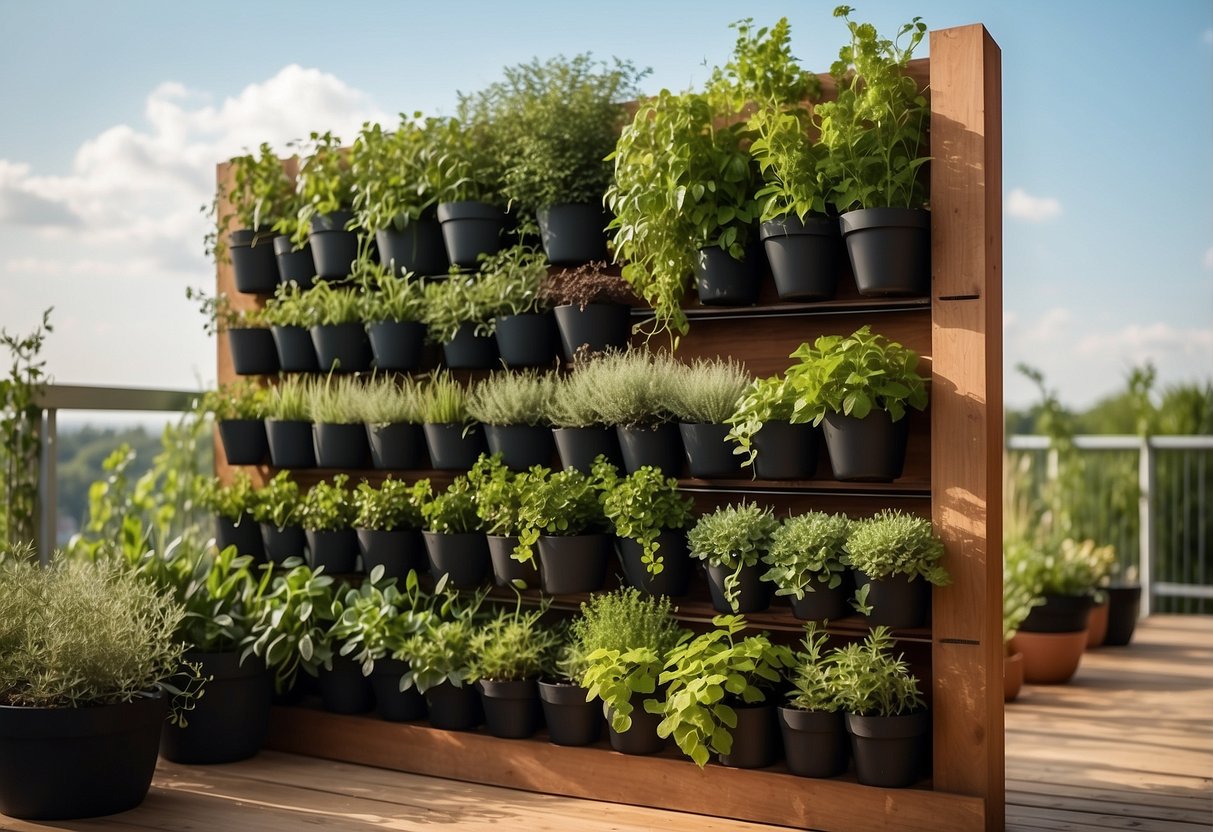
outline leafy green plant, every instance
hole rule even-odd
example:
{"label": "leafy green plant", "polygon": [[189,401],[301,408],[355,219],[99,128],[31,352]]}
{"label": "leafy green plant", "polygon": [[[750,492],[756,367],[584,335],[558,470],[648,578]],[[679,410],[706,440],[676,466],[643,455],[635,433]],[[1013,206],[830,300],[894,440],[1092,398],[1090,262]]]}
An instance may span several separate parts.
{"label": "leafy green plant", "polygon": [[683,529],[690,523],[693,500],[677,492],[678,479],[664,477],[660,470],[651,466],[644,466],[631,474],[617,479],[604,494],[602,499],[604,515],[612,522],[616,536],[633,541],[642,546],[642,561],[650,574],[657,575],[663,571],[664,564],[658,539],[663,531]]}
{"label": "leafy green plant", "polygon": [[355,515],[355,508],[350,490],[345,487],[350,478],[345,474],[338,474],[333,477],[331,482],[321,481],[312,486],[304,496],[300,504],[298,515],[300,524],[307,530],[315,532],[343,530],[352,526]]}
{"label": "leafy green plant", "polygon": [[357,388],[348,404],[360,421],[370,425],[420,424],[424,421],[423,406],[424,391],[419,382],[409,377],[398,379],[386,376],[368,378]]}
{"label": "leafy green plant", "polygon": [[438,118],[423,119],[421,112],[414,112],[411,117],[401,114],[399,127],[389,132],[379,124],[365,123],[349,154],[354,183],[353,205],[358,226],[370,233],[386,229],[402,230],[409,225],[432,215],[438,200],[441,150],[434,138],[442,123]]}
{"label": "leafy green plant", "polygon": [[839,513],[831,515],[821,512],[810,512],[787,518],[772,534],[769,550],[761,559],[770,568],[762,577],[776,586],[776,595],[803,598],[806,591],[813,591],[812,582],[823,582],[830,590],[838,587],[847,571],[848,563],[844,549],[852,523],[846,515]]}
{"label": "leafy green plant", "polygon": [[288,283],[279,283],[275,290],[274,296],[266,301],[262,311],[262,319],[269,326],[310,328],[316,321],[316,315],[308,292],[300,287],[298,283],[292,281]]}
{"label": "leafy green plant", "polygon": [[816,75],[806,73],[791,52],[789,22],[785,16],[772,26],[755,27],[752,17],[729,24],[738,33],[731,59],[722,67],[715,67],[708,83],[708,94],[717,111],[741,114],[748,104],[773,102],[788,107],[798,107],[807,99],[815,99],[821,90]]}
{"label": "leafy green plant", "polygon": [[500,454],[487,455],[482,454],[465,475],[475,493],[476,511],[487,535],[516,536],[519,526],[519,514],[522,492],[529,479],[525,476],[518,476],[502,463]]}
{"label": "leafy green plant", "polygon": [[276,232],[290,235],[296,248],[301,248],[308,241],[311,220],[315,217],[351,209],[354,195],[354,179],[348,154],[343,151],[341,139],[330,132],[312,132],[305,146],[305,153],[300,164],[296,186],[301,204],[295,217],[282,219],[273,227]]}
{"label": "leafy green plant", "polygon": [[828,636],[824,631],[819,629],[817,623],[811,621],[806,623],[806,633],[801,642],[801,650],[795,654],[791,675],[793,690],[789,698],[788,706],[808,711],[834,713],[845,707],[841,695],[837,651],[824,652]]}
{"label": "leafy green plant", "polygon": [[670,374],[668,387],[664,392],[668,408],[680,422],[695,424],[723,424],[731,417],[750,380],[743,366],[734,360],[718,359],[698,359]]}
{"label": "leafy green plant", "polygon": [[5,329],[0,329],[0,345],[9,351],[10,366],[8,376],[0,379],[0,429],[0,461],[4,475],[0,488],[4,503],[2,518],[4,539],[11,546],[36,539],[39,464],[41,453],[40,430],[42,411],[35,401],[47,379],[44,361],[39,358],[47,336],[53,329],[50,323],[51,308],[43,312],[41,323],[27,336],[11,334]]}
{"label": "leafy green plant", "polygon": [[496,372],[473,385],[468,393],[466,405],[470,416],[481,423],[500,426],[511,425],[543,426],[553,384],[551,375],[532,370],[517,372]]}
{"label": "leafy green plant", "polygon": [[514,609],[502,609],[476,630],[471,639],[470,680],[514,681],[538,678],[551,663],[551,655],[559,643],[556,631],[542,625],[541,619],[546,614],[549,602],[523,612],[520,598]]}
{"label": "leafy green plant", "polygon": [[297,376],[290,376],[283,379],[270,389],[267,405],[267,418],[282,421],[311,421],[312,415],[310,409],[311,400],[309,387],[310,383],[304,378]]}
{"label": "leafy green plant", "polygon": [[427,339],[432,343],[441,344],[454,339],[461,327],[465,324],[473,326],[477,335],[492,335],[495,330],[494,319],[497,313],[497,299],[485,292],[476,277],[452,274],[449,279],[429,283],[424,288],[424,322],[427,327]]}
{"label": "leafy green plant", "polygon": [[642,350],[605,353],[577,367],[576,373],[583,374],[582,384],[588,388],[590,406],[599,414],[604,423],[633,428],[654,427],[672,420],[674,416],[670,409],[668,391],[674,382],[673,378],[683,367],[665,352],[654,353]]}
{"label": "leafy green plant", "polygon": [[272,580],[262,593],[249,634],[243,641],[242,661],[252,654],[262,658],[273,673],[276,690],[283,694],[293,687],[300,670],[315,677],[320,666],[331,665],[332,650],[328,632],[333,620],[334,594],[333,577],[323,574],[323,566],[315,571],[304,565],[295,565],[287,571],[265,572]]}
{"label": "leafy green plant", "polygon": [[323,381],[316,381],[309,385],[308,390],[309,402],[308,409],[314,421],[319,424],[356,424],[363,421],[361,408],[357,405],[365,387],[363,381],[357,377],[328,375]]}
{"label": "leafy green plant", "polygon": [[418,529],[423,525],[421,507],[430,496],[431,489],[428,479],[423,479],[411,484],[401,480],[387,478],[377,488],[365,481],[358,484],[353,493],[355,513],[353,524],[356,528],[387,531],[403,529]]}
{"label": "leafy green plant", "polygon": [[803,343],[791,356],[799,361],[786,372],[790,386],[797,396],[791,419],[795,423],[811,422],[817,426],[829,411],[862,419],[874,409],[886,411],[894,423],[904,417],[907,406],[923,411],[927,403],[926,380],[917,373],[919,357],[916,352],[871,331],[866,324],[849,336],[820,336],[812,346]]}
{"label": "leafy green plant", "polygon": [[502,143],[499,131],[487,112],[471,97],[462,96],[458,109],[458,117],[433,121],[427,128],[434,143],[442,150],[437,161],[436,180],[438,202],[478,201],[493,204],[501,203],[501,189],[503,174]]}
{"label": "leafy green plant", "polygon": [[200,476],[196,490],[198,503],[205,509],[226,519],[237,522],[244,518],[256,501],[256,495],[249,474],[239,470],[233,474],[230,484],[225,484],[216,477]]}
{"label": "leafy green plant", "polygon": [[880,579],[903,575],[911,579],[922,578],[937,586],[947,586],[950,582],[947,570],[939,563],[945,551],[942,542],[935,536],[929,519],[904,513],[894,509],[884,509],[872,517],[853,521],[846,541],[845,550],[852,566],[871,578]]}
{"label": "leafy green plant", "polygon": [[588,475],[576,469],[568,469],[553,473],[542,467],[532,468],[521,485],[518,515],[518,545],[512,554],[513,558],[523,563],[530,563],[534,555],[534,547],[541,535],[554,536],[571,536],[603,532],[608,527],[602,503],[603,493],[611,484],[602,477],[613,477],[614,468],[604,462],[602,466],[596,465],[593,473]]}
{"label": "leafy green plant", "polygon": [[467,408],[467,393],[465,387],[446,371],[433,374],[421,391],[421,412],[424,423],[431,424],[461,424],[469,422],[471,418]]}
{"label": "leafy green plant", "polygon": [[260,523],[270,524],[279,529],[299,524],[298,514],[301,501],[299,484],[291,478],[289,471],[280,471],[262,487],[254,491],[249,510],[254,520]]}
{"label": "leafy green plant", "polygon": [[890,717],[917,712],[926,707],[915,676],[910,674],[903,656],[893,657],[891,652],[895,642],[890,635],[887,627],[879,626],[872,630],[862,642],[853,642],[837,651],[835,661],[840,699],[845,710],[857,715]]}
{"label": "leafy green plant", "polygon": [[212,414],[216,420],[240,420],[261,419],[265,417],[268,405],[268,393],[265,388],[249,380],[241,380],[221,386],[218,390],[206,391],[200,399],[198,407],[201,412]]}
{"label": "leafy green plant", "polygon": [[336,287],[327,281],[317,281],[314,286],[303,294],[301,301],[305,309],[304,320],[309,321],[312,326],[318,325],[327,326],[362,323],[363,319],[364,293],[355,287]]}
{"label": "leafy green plant", "polygon": [[566,268],[549,275],[540,287],[539,298],[551,306],[574,305],[583,310],[590,304],[614,304],[632,306],[639,300],[629,283],[620,276],[609,273],[607,263],[603,261],[594,261],[572,268]]}
{"label": "leafy green plant", "polygon": [[1003,642],[1007,646],[1033,608],[1045,603],[1039,582],[1041,572],[1025,567],[1030,556],[1029,544],[1025,539],[1004,541],[1003,592]]}
{"label": "leafy green plant", "polygon": [[519,244],[504,248],[492,255],[482,256],[479,281],[476,285],[476,291],[496,317],[543,312],[548,305],[540,293],[540,289],[547,277],[547,261],[544,255],[532,247]]}
{"label": "leafy green plant", "polygon": [[295,216],[300,208],[293,180],[287,174],[282,162],[268,143],[261,143],[256,154],[248,153],[231,159],[233,188],[227,195],[232,209],[232,219],[235,228],[259,231],[269,229],[280,221]]}
{"label": "leafy green plant", "polygon": [[227,294],[221,293],[211,297],[204,289],[186,287],[186,298],[196,302],[204,319],[204,331],[208,336],[234,329],[264,328],[269,325],[262,310],[254,308],[236,308]]}
{"label": "leafy green plant", "polygon": [[1071,538],[1057,541],[1047,539],[1004,547],[1005,569],[1010,571],[1018,580],[1040,595],[1064,595],[1075,596],[1092,594],[1110,574],[1115,564],[1115,549],[1110,546],[1099,546],[1092,540],[1077,541]]}
{"label": "leafy green plant", "polygon": [[455,478],[445,490],[433,495],[421,508],[426,530],[443,534],[473,533],[483,531],[483,524],[477,512],[477,496],[470,480],[465,474]]}
{"label": "leafy green plant", "polygon": [[424,630],[436,614],[435,608],[439,595],[429,595],[421,589],[416,572],[411,570],[406,577],[404,591],[397,588],[395,579],[383,579],[384,566],[378,564],[358,587],[350,587],[335,596],[331,612],[332,622],[326,634],[326,642],[337,647],[336,655],[349,658],[359,665],[364,675],[372,674],[376,662],[402,651],[410,638]]}
{"label": "leafy green plant", "polygon": [[811,215],[824,216],[830,210],[837,173],[831,165],[825,147],[818,141],[814,141],[808,136],[809,120],[807,111],[799,109],[790,112],[768,103],[760,107],[748,122],[755,135],[750,146],[750,152],[759,168],[763,181],[755,196],[761,207],[760,218],[763,222],[789,216],[802,220]]}
{"label": "leafy green plant", "polygon": [[419,322],[425,319],[425,301],[424,284],[418,280],[399,277],[388,267],[368,262],[359,261],[354,266],[354,271],[362,287],[360,318],[370,323],[387,322]]}
{"label": "leafy green plant", "polygon": [[758,452],[753,442],[754,437],[767,421],[791,421],[798,396],[786,375],[753,380],[735,404],[733,412],[724,422],[732,426],[727,438],[738,445],[733,454],[744,456],[742,467],[754,465]]}
{"label": "leafy green plant", "polygon": [[735,505],[724,506],[711,513],[701,516],[688,533],[688,543],[691,556],[703,560],[711,566],[731,569],[732,573],[724,578],[724,595],[732,607],[736,610],[740,576],[742,568],[755,566],[769,549],[773,535],[779,525],[770,508],[761,508],[754,503],[744,502]]}
{"label": "leafy green plant", "polygon": [[788,647],[772,643],[766,633],[740,637],[748,625],[742,616],[726,615],[713,618],[713,629],[680,643],[669,652],[659,682],[667,687],[664,700],[646,700],[645,710],[663,717],[656,731],[663,739],[673,736],[681,751],[702,768],[708,762],[711,752],[726,755],[733,749],[732,730],[738,725],[735,707],[767,702],[781,681],[783,671],[794,665],[794,656]]}
{"label": "leafy green plant", "polygon": [[400,681],[400,691],[415,687],[421,694],[444,682],[460,688],[465,681],[472,681],[472,640],[477,628],[477,616],[487,590],[461,595],[438,586],[434,592],[445,597],[437,616],[427,616],[422,629],[406,640],[393,657],[407,661],[410,667]]}

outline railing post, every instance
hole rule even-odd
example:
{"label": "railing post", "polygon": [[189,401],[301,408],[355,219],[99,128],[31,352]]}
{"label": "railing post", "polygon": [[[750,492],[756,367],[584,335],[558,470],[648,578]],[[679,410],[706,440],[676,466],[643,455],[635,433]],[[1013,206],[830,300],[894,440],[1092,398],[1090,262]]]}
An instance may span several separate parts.
{"label": "railing post", "polygon": [[40,426],[40,456],[38,490],[39,523],[38,550],[40,560],[43,565],[47,565],[57,544],[58,515],[57,508],[57,410],[53,408],[44,408]]}
{"label": "railing post", "polygon": [[1140,610],[1140,617],[1144,619],[1151,614],[1153,606],[1153,570],[1155,539],[1155,511],[1154,500],[1156,475],[1153,448],[1149,437],[1142,437],[1139,453],[1139,580],[1142,590]]}

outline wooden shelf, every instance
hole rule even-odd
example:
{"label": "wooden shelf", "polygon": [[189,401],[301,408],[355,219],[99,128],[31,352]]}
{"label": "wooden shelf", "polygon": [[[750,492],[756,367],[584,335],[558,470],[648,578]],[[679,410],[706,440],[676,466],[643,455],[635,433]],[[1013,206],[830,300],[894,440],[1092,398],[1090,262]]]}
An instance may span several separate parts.
{"label": "wooden shelf", "polygon": [[[916,298],[842,298],[811,303],[791,302],[767,303],[750,306],[686,306],[683,311],[691,321],[711,319],[720,320],[860,314],[865,315],[907,312],[930,312],[931,302],[929,297]],[[631,317],[640,319],[651,318],[654,311],[645,307],[634,307],[631,311]]]}

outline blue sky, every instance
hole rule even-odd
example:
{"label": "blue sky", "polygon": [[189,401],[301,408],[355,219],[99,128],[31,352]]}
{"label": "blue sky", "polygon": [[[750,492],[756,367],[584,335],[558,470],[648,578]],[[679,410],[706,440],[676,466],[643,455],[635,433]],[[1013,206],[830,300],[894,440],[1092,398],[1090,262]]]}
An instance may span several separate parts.
{"label": "blue sky", "polygon": [[[827,70],[845,31],[830,15],[834,2],[502,3],[471,0],[456,4],[388,2],[195,3],[0,0],[0,30],[7,34],[0,56],[0,113],[0,325],[28,329],[43,306],[55,305],[58,328],[47,351],[51,372],[61,381],[190,387],[213,379],[213,351],[183,293],[186,285],[207,285],[212,274],[200,251],[204,223],[196,208],[208,197],[216,161],[264,138],[280,144],[313,128],[351,132],[366,117],[392,118],[399,111],[450,112],[457,89],[473,90],[496,79],[502,66],[562,52],[620,56],[654,69],[646,89],[695,85],[728,56],[734,35],[726,24],[745,15],[764,23],[790,17],[795,51],[808,69]],[[1081,406],[1118,387],[1133,362],[1151,357],[1165,382],[1213,376],[1213,2],[1164,0],[1147,9],[1138,2],[859,2],[856,15],[891,33],[907,14],[919,13],[932,29],[983,21],[1003,49],[1006,351],[1008,368],[1021,359],[1042,367],[1067,402]],[[1027,386],[1009,372],[1005,397],[1015,406],[1031,399]]]}

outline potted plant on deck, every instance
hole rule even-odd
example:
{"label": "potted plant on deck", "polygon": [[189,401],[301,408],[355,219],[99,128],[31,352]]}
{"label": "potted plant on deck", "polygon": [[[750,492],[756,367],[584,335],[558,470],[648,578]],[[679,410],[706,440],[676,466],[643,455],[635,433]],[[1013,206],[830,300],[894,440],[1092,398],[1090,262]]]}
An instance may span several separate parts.
{"label": "potted plant on deck", "polygon": [[551,273],[540,288],[540,299],[552,305],[559,333],[564,359],[570,362],[605,350],[626,348],[631,333],[630,308],[639,301],[630,285],[618,275],[608,272],[606,261],[594,261],[580,266]]}
{"label": "potted plant on deck", "polygon": [[790,597],[794,614],[797,618],[812,621],[835,620],[849,614],[848,602],[852,584],[848,557],[845,548],[851,525],[849,518],[840,513],[810,512],[786,518],[772,534],[770,546],[762,561],[769,569],[761,577],[775,586],[775,595]]}
{"label": "potted plant on deck", "polygon": [[550,661],[544,675],[537,684],[550,743],[566,746],[583,746],[592,744],[600,737],[603,720],[602,707],[590,698],[589,692],[581,685],[588,663],[580,646],[566,625],[559,630],[559,641],[549,656]]}
{"label": "potted plant on deck", "polygon": [[365,481],[358,484],[352,495],[355,511],[353,525],[358,539],[364,571],[369,574],[380,566],[383,577],[404,581],[410,571],[421,571],[428,568],[423,540],[420,533],[423,522],[421,507],[430,494],[429,480],[420,480],[411,484],[387,477],[377,487]]}
{"label": "potted plant on deck", "polygon": [[531,371],[518,372],[500,371],[471,385],[466,402],[469,415],[484,426],[489,451],[499,456],[507,467],[516,471],[523,471],[537,465],[546,466],[551,462],[554,449],[551,428],[545,418],[552,387],[551,376]]}
{"label": "potted plant on deck", "polygon": [[514,609],[502,609],[476,630],[471,639],[471,677],[479,691],[489,734],[506,740],[531,737],[542,723],[542,710],[538,694],[537,680],[551,660],[551,654],[558,644],[557,634],[540,622],[547,610],[547,604],[523,611],[520,597]]}
{"label": "potted plant on deck", "polygon": [[624,574],[629,584],[649,594],[686,595],[691,571],[685,531],[691,520],[692,499],[678,492],[676,479],[664,477],[657,469],[647,466],[618,479],[603,493],[603,512],[613,526]]}
{"label": "potted plant on deck", "polygon": [[741,457],[741,467],[751,467],[754,478],[768,480],[805,480],[813,477],[817,469],[820,428],[811,424],[792,424],[792,419],[799,396],[786,374],[753,380],[734,406],[733,414],[726,420],[731,427],[726,439],[737,444],[732,453]]}
{"label": "potted plant on deck", "polygon": [[[1004,560],[1003,579],[1003,622],[1004,662],[1003,668],[1004,690],[1004,702],[1013,702],[1018,696],[1024,681],[1023,654],[1012,648],[1011,644],[1018,630],[1033,608],[1044,601],[1039,592],[1039,587],[1031,584],[1036,579],[1032,573],[1015,569],[1014,565],[1018,560],[1017,556]],[[1004,553],[1009,546],[1023,545],[1022,541],[1004,543]]]}
{"label": "potted plant on deck", "polygon": [[750,380],[743,366],[735,361],[719,359],[712,360],[698,359],[671,374],[666,396],[669,408],[678,420],[689,473],[694,478],[723,478],[739,476],[741,472],[739,462],[726,438],[730,431],[727,421],[734,414],[736,405],[748,386]]}
{"label": "potted plant on deck", "polygon": [[931,597],[930,586],[947,586],[951,579],[940,561],[944,554],[943,543],[934,535],[930,520],[904,513],[899,510],[884,509],[872,517],[853,521],[850,526],[845,545],[846,556],[854,569],[857,588],[855,603],[857,609],[868,617],[868,624],[897,628],[922,626],[928,619]]}
{"label": "potted plant on deck", "polygon": [[713,606],[719,613],[746,613],[764,611],[770,605],[771,585],[762,580],[761,558],[768,552],[773,535],[779,525],[770,508],[761,508],[750,501],[734,505],[727,505],[700,517],[687,536],[690,555],[705,562]]}
{"label": "potted plant on deck", "polygon": [[256,615],[241,646],[243,657],[255,656],[261,659],[273,674],[275,690],[283,702],[292,702],[298,693],[297,683],[299,671],[316,678],[319,669],[331,656],[331,642],[327,635],[330,626],[334,595],[334,579],[321,568],[316,570],[289,560],[285,569],[264,573],[270,580],[269,586],[261,589]]}
{"label": "potted plant on deck", "polygon": [[794,775],[810,777],[833,777],[846,771],[849,758],[849,750],[838,664],[838,651],[826,651],[827,634],[810,620],[790,672],[793,689],[786,704],[777,708],[787,766]]}
{"label": "potted plant on deck", "polygon": [[447,604],[442,615],[429,617],[419,631],[407,640],[398,655],[408,662],[409,668],[400,681],[401,690],[415,689],[425,697],[431,725],[442,730],[472,730],[484,720],[476,689],[472,683],[473,638],[477,629],[476,617],[484,595],[477,593],[467,599]]}

